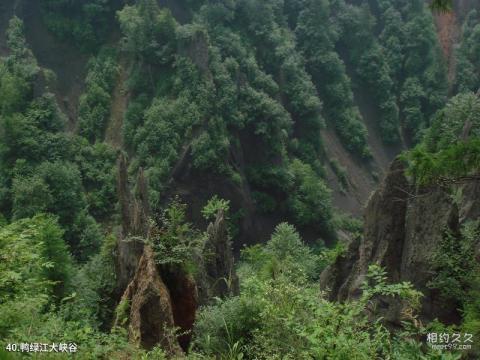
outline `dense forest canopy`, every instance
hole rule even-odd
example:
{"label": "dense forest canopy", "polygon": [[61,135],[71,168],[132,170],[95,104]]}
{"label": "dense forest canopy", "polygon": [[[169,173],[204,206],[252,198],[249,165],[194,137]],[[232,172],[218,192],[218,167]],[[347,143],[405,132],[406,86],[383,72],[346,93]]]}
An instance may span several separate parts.
{"label": "dense forest canopy", "polygon": [[[437,359],[477,358],[480,350],[442,352],[425,343],[427,332],[465,332],[480,336],[479,263],[473,254],[480,229],[478,221],[459,225],[456,233],[446,232],[437,252],[431,252],[436,274],[428,285],[449,301],[455,299],[462,319],[452,322],[421,318],[423,294],[408,281],[394,282],[381,264],[371,264],[355,300],[344,302],[333,301],[319,285],[321,272],[345,254],[349,246],[365,237],[362,220],[342,209],[339,199],[360,197],[363,184],[376,183],[386,166],[400,151],[413,194],[435,186],[448,187],[461,181],[480,181],[480,14],[474,6],[457,19],[458,35],[451,54],[445,54],[438,28],[443,12],[456,10],[450,0],[394,0],[204,0],[200,1],[38,0],[39,13],[29,14],[30,3],[21,1],[3,26],[6,51],[0,55],[0,359],[18,358],[8,343],[77,343],[79,359],[152,359],[175,358],[210,359]],[[151,329],[134,331],[134,285],[151,249],[154,267],[146,267],[156,284],[165,282],[174,326],[162,328],[162,340],[148,342]],[[68,68],[60,48],[86,62],[71,84],[48,66],[47,57],[30,33],[39,29],[58,52],[51,66]],[[195,323],[186,330],[175,305],[192,282],[201,299],[194,310]],[[374,305],[389,297],[400,301],[407,316],[393,326],[385,321]],[[141,258],[127,272],[122,248],[133,249],[139,243]],[[227,268],[229,273],[211,275],[211,256]],[[224,222],[224,244],[211,242],[219,237]],[[74,90],[62,94],[59,83]],[[362,182],[358,174],[367,172],[368,182]],[[123,274],[134,271],[124,284]]]}

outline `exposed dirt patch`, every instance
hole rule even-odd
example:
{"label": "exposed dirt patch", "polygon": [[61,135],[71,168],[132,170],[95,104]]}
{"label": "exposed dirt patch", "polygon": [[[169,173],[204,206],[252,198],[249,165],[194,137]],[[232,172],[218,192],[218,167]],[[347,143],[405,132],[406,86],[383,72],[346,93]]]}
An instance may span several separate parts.
{"label": "exposed dirt patch", "polygon": [[359,108],[366,127],[368,131],[368,135],[367,142],[370,148],[372,155],[372,159],[367,162],[357,157],[346,149],[341,142],[334,130],[329,128],[323,131],[321,135],[327,155],[331,159],[336,159],[342,167],[346,170],[349,187],[346,192],[343,192],[336,176],[331,168],[327,167],[328,182],[333,191],[333,197],[334,205],[340,209],[356,216],[360,216],[363,212],[363,208],[372,191],[377,187],[378,182],[383,177],[391,162],[400,151],[405,147],[401,145],[387,145],[383,142],[376,123],[377,115],[371,99],[362,91],[355,92],[355,100]]}
{"label": "exposed dirt patch", "polygon": [[321,135],[328,158],[337,161],[341,166],[347,170],[347,176],[349,187],[344,194],[337,178],[330,166],[327,167],[327,179],[329,186],[333,191],[333,202],[334,206],[346,212],[356,216],[360,216],[364,205],[370,194],[374,190],[376,183],[369,172],[366,167],[359,164],[354,160],[352,156],[343,146],[333,129],[325,129]]}
{"label": "exposed dirt patch", "polygon": [[354,97],[368,131],[368,136],[367,141],[372,153],[373,161],[373,167],[370,168],[370,173],[375,170],[380,175],[384,175],[389,167],[392,160],[403,150],[407,147],[402,140],[400,144],[392,145],[385,144],[379,130],[378,123],[379,115],[375,105],[375,99],[367,92],[360,88],[354,90]]}
{"label": "exposed dirt patch", "polygon": [[435,22],[437,29],[437,34],[442,51],[448,67],[448,78],[449,84],[453,84],[455,77],[455,45],[458,41],[460,32],[459,27],[457,24],[457,14],[453,11],[446,13],[439,13],[435,14]]}

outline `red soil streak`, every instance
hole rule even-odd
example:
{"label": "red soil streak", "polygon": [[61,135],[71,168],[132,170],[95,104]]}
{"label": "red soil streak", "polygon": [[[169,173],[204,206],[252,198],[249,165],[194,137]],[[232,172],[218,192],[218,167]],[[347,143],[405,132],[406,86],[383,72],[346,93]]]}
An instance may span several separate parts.
{"label": "red soil streak", "polygon": [[459,30],[457,24],[457,18],[455,12],[451,11],[453,12],[435,14],[435,21],[437,29],[437,34],[441,48],[447,64],[448,68],[448,79],[450,84],[452,84],[454,80],[455,76],[455,62],[454,49],[458,39],[459,35]]}

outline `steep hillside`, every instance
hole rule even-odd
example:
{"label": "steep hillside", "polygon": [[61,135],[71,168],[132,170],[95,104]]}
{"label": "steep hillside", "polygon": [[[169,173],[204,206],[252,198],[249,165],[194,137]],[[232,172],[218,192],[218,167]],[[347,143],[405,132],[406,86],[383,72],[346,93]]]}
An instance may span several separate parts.
{"label": "steep hillside", "polygon": [[[370,148],[371,158],[366,160],[348,150],[345,143],[335,132],[328,129],[324,131],[324,148],[326,159],[321,159],[330,173],[328,180],[330,186],[334,191],[333,199],[334,205],[340,209],[358,216],[366,200],[389,163],[403,146],[386,146],[378,129],[378,123],[383,115],[375,109],[374,95],[365,91],[368,85],[356,80],[360,84],[355,84],[351,91],[360,111],[358,119],[365,124],[368,132],[366,143]],[[73,41],[62,41],[47,31],[46,27],[42,22],[41,2],[36,2],[34,6],[26,6],[22,16],[25,20],[27,38],[41,66],[53,70],[57,76],[57,92],[60,104],[69,116],[72,127],[78,127],[78,99],[83,89],[83,83],[86,72],[86,53],[79,50],[82,46],[73,46]],[[166,2],[159,5],[168,7],[179,23],[186,23],[191,18],[192,8],[186,3],[172,3]],[[112,108],[114,114],[109,118],[116,124],[109,126],[117,131],[117,135],[112,135],[110,131],[106,136],[118,144],[121,115],[118,108],[125,109],[125,105],[114,104]],[[347,63],[354,62],[359,55],[342,52],[342,56]],[[122,65],[123,81],[130,66],[124,61]],[[334,129],[336,120],[333,118],[328,121],[328,128]],[[337,174],[343,168],[352,170],[346,172],[346,180],[342,174]],[[247,234],[250,239],[260,236],[256,232]],[[198,193],[200,189],[190,188],[189,194]],[[355,65],[351,63],[349,73],[356,72]],[[330,167],[328,158],[335,161],[335,168]],[[115,101],[122,101],[116,92],[113,97]],[[226,195],[236,190],[226,190]],[[329,117],[325,112],[331,110],[325,109],[323,115]],[[294,21],[290,30],[294,30]],[[256,221],[252,217],[248,222]],[[325,72],[319,76],[327,76]],[[237,201],[236,207],[241,207]],[[264,233],[271,232],[271,228]],[[334,106],[346,106],[340,104]],[[259,237],[265,238],[265,234]],[[339,63],[341,67],[342,58]],[[193,57],[197,56],[194,52]]]}
{"label": "steep hillside", "polygon": [[423,341],[429,327],[478,332],[476,261],[478,204],[479,135],[480,17],[474,1],[456,1],[454,12],[433,13],[425,0],[65,0],[3,1],[0,5],[0,279],[0,339],[11,342],[26,334],[41,339],[79,339],[88,359],[146,358],[304,359],[438,358],[441,353]]}
{"label": "steep hillside", "polygon": [[[385,268],[391,281],[397,283],[405,281],[410,282],[425,295],[421,311],[422,321],[427,322],[437,319],[443,322],[460,324],[461,318],[461,305],[460,298],[450,297],[442,297],[442,293],[450,290],[435,286],[438,276],[438,261],[435,254],[445,251],[443,247],[448,233],[455,237],[455,241],[468,241],[461,240],[464,228],[477,221],[480,216],[480,189],[478,180],[470,181],[448,188],[440,186],[415,189],[405,177],[405,166],[398,160],[392,166],[380,188],[374,193],[365,210],[365,227],[363,239],[352,243],[347,253],[323,273],[322,285],[331,290],[332,298],[342,301],[357,297],[361,292],[361,285],[365,279],[370,264],[375,263]],[[401,304],[393,299],[382,303],[382,312],[386,319],[397,325],[402,319]],[[478,248],[478,239],[472,239],[470,251]],[[454,255],[442,253],[445,257]],[[470,255],[477,257],[476,252]]]}
{"label": "steep hillside", "polygon": [[[340,256],[321,275],[321,286],[328,291],[331,298],[341,302],[361,297],[364,283],[373,263],[385,269],[385,277],[396,283],[410,283],[423,294],[417,319],[424,325],[435,320],[468,331],[479,332],[474,323],[478,317],[477,274],[479,264],[480,174],[479,136],[480,132],[480,96],[465,92],[452,98],[443,110],[437,114],[422,143],[393,163],[384,181],[371,197],[365,210],[365,225],[363,235],[351,240],[345,253]],[[396,327],[413,315],[405,310],[403,300],[398,298],[378,298],[376,304],[378,313],[383,317],[389,326]]]}

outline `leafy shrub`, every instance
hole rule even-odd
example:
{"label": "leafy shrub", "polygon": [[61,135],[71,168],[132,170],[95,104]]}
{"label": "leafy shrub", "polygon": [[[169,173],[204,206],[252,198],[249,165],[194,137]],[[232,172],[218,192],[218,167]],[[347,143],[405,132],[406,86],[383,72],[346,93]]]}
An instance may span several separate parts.
{"label": "leafy shrub", "polygon": [[203,217],[207,220],[211,220],[216,218],[217,213],[221,210],[225,213],[229,212],[230,206],[230,202],[231,201],[220,198],[216,195],[214,195],[207,203],[203,208],[201,212],[202,212]]}
{"label": "leafy shrub", "polygon": [[170,265],[170,264],[183,266],[188,272],[192,272],[196,271],[194,260],[202,248],[203,238],[201,234],[193,228],[191,224],[186,221],[186,205],[179,202],[179,199],[174,199],[167,209],[165,209],[161,217],[159,226],[153,228],[151,236],[149,240],[155,253],[155,257],[158,264],[163,265]]}
{"label": "leafy shrub", "polygon": [[70,256],[62,237],[63,233],[55,218],[39,215],[33,218],[21,220],[0,228],[0,255],[2,259],[0,267],[0,306],[1,310],[0,323],[0,335],[3,339],[15,327],[28,324],[32,316],[40,312],[49,304],[54,304],[54,300],[62,296],[65,286],[69,283],[72,265]]}
{"label": "leafy shrub", "polygon": [[475,286],[476,282],[478,267],[474,253],[475,242],[480,234],[480,230],[478,222],[471,222],[466,224],[462,227],[460,236],[458,237],[450,231],[446,231],[441,242],[432,257],[432,264],[435,271],[435,275],[428,285],[431,288],[438,289],[441,295],[447,299],[453,299],[461,303],[465,303],[468,299],[469,293],[469,289]]}
{"label": "leafy shrub", "polygon": [[348,150],[355,152],[364,157],[369,157],[369,151],[367,143],[367,130],[363,124],[358,108],[354,105],[351,83],[346,73],[346,67],[340,57],[335,51],[335,42],[338,36],[336,29],[329,23],[330,9],[329,3],[325,1],[309,1],[304,4],[303,10],[299,12],[298,23],[295,31],[298,38],[299,46],[304,52],[306,59],[306,67],[309,72],[323,102],[323,112],[327,120],[332,123],[340,138]]}
{"label": "leafy shrub", "polygon": [[75,0],[71,1],[67,0],[41,0],[43,15],[43,19],[49,30],[53,32],[59,39],[77,44],[84,51],[93,51],[107,37],[113,18],[113,10],[115,6],[114,0],[91,0],[85,1]]}
{"label": "leafy shrub", "polygon": [[175,32],[177,23],[168,9],[160,9],[157,2],[153,0],[141,0],[135,5],[131,6],[127,5],[122,10],[117,13],[118,20],[124,36],[123,41],[124,50],[132,53],[144,60],[150,63],[166,63],[171,60],[175,44]]}
{"label": "leafy shrub", "polygon": [[290,164],[289,169],[293,175],[294,180],[294,184],[290,193],[287,201],[290,213],[296,224],[300,226],[312,225],[317,227],[326,236],[333,236],[332,219],[332,212],[330,191],[323,180],[313,171],[309,165],[302,163],[299,159],[294,159]]}
{"label": "leafy shrub", "polygon": [[68,289],[71,292],[63,299],[60,313],[63,318],[69,321],[74,321],[85,326],[90,326],[95,329],[100,330],[105,330],[110,328],[113,317],[113,309],[115,304],[116,278],[116,272],[114,263],[116,247],[116,238],[112,235],[105,238],[99,253],[91,257],[89,261],[78,267],[72,277],[71,284]]}
{"label": "leafy shrub", "polygon": [[259,245],[246,248],[242,250],[242,257],[244,268],[240,270],[248,272],[250,268],[259,276],[263,277],[265,280],[274,279],[281,277],[285,277],[289,279],[293,282],[302,282],[306,279],[311,279],[318,278],[318,258],[306,244],[304,244],[294,226],[287,223],[280,223],[276,228],[271,238],[264,247]]}
{"label": "leafy shrub", "polygon": [[104,134],[110,114],[111,100],[111,95],[119,69],[116,60],[114,52],[108,49],[103,49],[98,56],[91,59],[88,64],[88,73],[85,82],[85,93],[80,97],[79,104],[79,124],[80,134],[92,142],[104,140]]}
{"label": "leafy shrub", "polygon": [[203,308],[198,314],[195,323],[193,349],[207,356],[217,356],[221,354],[228,354],[236,346],[241,348],[250,342],[252,338],[252,331],[259,326],[259,317],[260,305],[255,303],[255,299],[249,299],[243,296],[230,298],[223,300],[218,299],[217,304]]}
{"label": "leafy shrub", "polygon": [[[302,358],[369,359],[379,357],[384,358],[395,355],[398,359],[423,356],[423,350],[415,339],[418,333],[405,329],[401,339],[396,337],[382,325],[380,320],[372,320],[365,312],[366,307],[378,295],[402,298],[408,305],[417,308],[420,293],[414,290],[410,284],[386,284],[385,273],[379,266],[371,266],[361,299],[343,304],[326,301],[315,282],[295,281],[288,277],[278,277],[265,281],[259,270],[241,271],[242,289],[241,295],[202,309],[198,316],[194,333],[194,350],[205,356],[216,356],[221,358],[272,359],[298,359]],[[260,251],[261,245],[246,250],[246,262],[260,262],[268,255]],[[428,358],[439,355],[434,351],[426,350]]]}
{"label": "leafy shrub", "polygon": [[475,174],[480,165],[480,139],[473,139],[467,142],[460,142],[435,153],[428,152],[421,144],[403,156],[409,163],[408,174],[412,176],[415,182],[419,185],[429,185],[433,183],[447,183],[455,182],[458,178],[471,176]]}
{"label": "leafy shrub", "polygon": [[[479,97],[472,93],[463,93],[455,96],[446,104],[444,108],[437,113],[432,122],[432,124],[426,135],[425,140],[428,150],[434,152],[445,148],[449,145],[453,145],[459,140],[467,140],[461,138],[465,136],[474,137],[480,137],[480,101]],[[464,133],[467,129],[467,123],[469,128],[468,134]]]}
{"label": "leafy shrub", "polygon": [[480,161],[480,143],[478,139],[480,128],[480,100],[473,93],[465,93],[453,97],[442,110],[438,112],[422,143],[403,155],[408,164],[408,172],[418,185],[427,185],[438,182],[451,182],[460,177],[475,175],[479,167]]}

